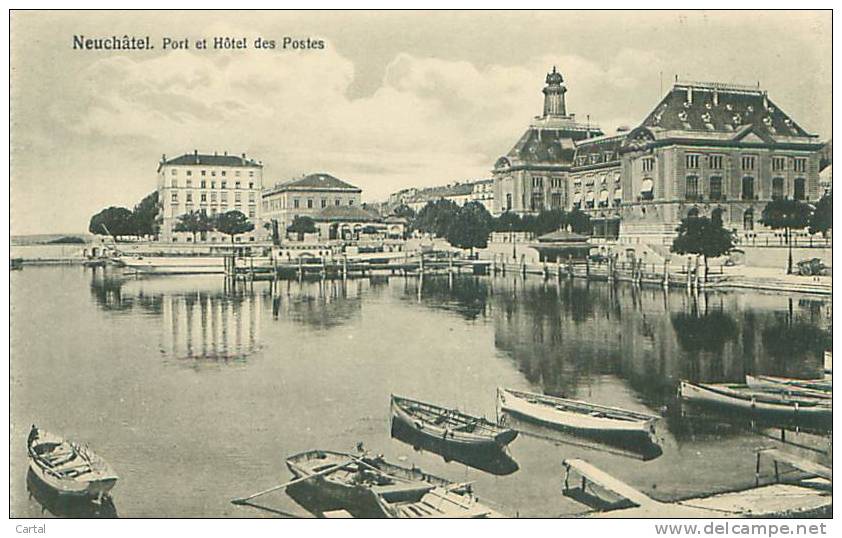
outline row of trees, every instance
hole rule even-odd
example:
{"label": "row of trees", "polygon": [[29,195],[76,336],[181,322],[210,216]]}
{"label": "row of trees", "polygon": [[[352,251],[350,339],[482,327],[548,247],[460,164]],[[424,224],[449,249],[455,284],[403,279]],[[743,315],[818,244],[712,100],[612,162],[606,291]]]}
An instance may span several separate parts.
{"label": "row of trees", "polygon": [[191,233],[194,244],[196,240],[196,234],[214,231],[230,236],[233,245],[235,236],[253,231],[255,226],[242,211],[234,210],[210,216],[204,210],[193,210],[179,216],[174,227],[174,231]]}
{"label": "row of trees", "polygon": [[453,246],[469,249],[486,247],[489,234],[493,232],[528,232],[539,235],[569,227],[576,233],[590,234],[592,229],[589,215],[578,209],[568,212],[558,209],[544,211],[536,215],[522,215],[507,211],[497,218],[493,217],[481,203],[475,201],[467,203],[461,207],[451,200],[440,199],[428,203],[417,214],[409,207],[405,205],[399,206],[393,213],[408,220],[410,229],[432,234],[447,239]]}

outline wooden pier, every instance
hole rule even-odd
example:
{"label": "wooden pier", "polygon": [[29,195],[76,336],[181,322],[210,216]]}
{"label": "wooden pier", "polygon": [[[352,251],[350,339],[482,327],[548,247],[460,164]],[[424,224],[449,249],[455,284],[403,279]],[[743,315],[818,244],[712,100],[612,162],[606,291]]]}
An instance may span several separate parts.
{"label": "wooden pier", "polygon": [[[566,472],[563,491],[564,495],[595,509],[584,514],[584,517],[606,518],[710,518],[733,517],[799,517],[820,516],[829,517],[832,511],[832,487],[830,470],[824,467],[791,455],[773,449],[758,451],[758,462],[763,454],[773,461],[775,468],[775,482],[746,489],[702,496],[671,502],[658,501],[588,463],[578,459],[570,459],[563,462]],[[806,475],[795,481],[780,482],[779,465],[784,463],[789,464]],[[582,480],[570,480],[574,474],[579,475]]]}

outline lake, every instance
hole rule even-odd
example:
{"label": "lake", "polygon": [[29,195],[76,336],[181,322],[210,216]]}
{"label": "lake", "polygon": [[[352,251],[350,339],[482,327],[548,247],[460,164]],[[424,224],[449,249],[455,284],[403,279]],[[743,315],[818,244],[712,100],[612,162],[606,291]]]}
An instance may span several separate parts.
{"label": "lake", "polygon": [[[473,481],[475,493],[509,515],[523,517],[573,515],[586,508],[561,495],[563,458],[582,458],[652,496],[664,500],[753,485],[756,448],[769,445],[765,429],[739,418],[687,412],[675,399],[679,380],[741,382],[747,373],[809,377],[821,374],[823,350],[831,348],[831,300],[794,295],[736,292],[689,295],[682,290],[640,289],[624,284],[545,280],[539,277],[378,277],[340,281],[280,281],[228,286],[222,276],[137,278],[122,276],[119,270],[29,266],[11,273],[11,514],[20,518],[59,515],[114,515],[128,517],[273,517],[280,514],[308,515],[304,508],[280,491],[259,500],[277,512],[230,504],[229,500],[290,479],[284,458],[312,447],[351,451],[358,442],[390,459],[457,481]],[[486,472],[390,437],[389,396],[395,393],[494,417],[497,386],[537,391],[665,415],[658,428],[662,453],[650,459],[619,448],[538,432],[519,436],[509,447],[518,470],[507,474]],[[31,423],[86,443],[111,463],[120,476],[107,514],[77,511],[28,492],[25,438]]]}

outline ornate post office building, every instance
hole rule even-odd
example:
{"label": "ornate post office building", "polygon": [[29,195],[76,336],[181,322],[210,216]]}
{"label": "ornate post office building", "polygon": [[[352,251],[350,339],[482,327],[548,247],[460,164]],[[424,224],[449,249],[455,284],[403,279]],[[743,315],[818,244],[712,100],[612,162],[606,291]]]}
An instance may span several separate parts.
{"label": "ornate post office building", "polygon": [[553,208],[582,209],[592,216],[595,236],[616,238],[625,243],[669,243],[680,220],[691,213],[719,218],[724,226],[749,239],[764,229],[758,222],[765,204],[776,198],[789,198],[814,203],[824,193],[819,184],[820,149],[822,145],[817,136],[808,133],[771,101],[766,91],[757,87],[678,81],[640,125],[632,129],[618,129],[617,135],[607,136],[590,124],[582,125],[565,115],[562,77],[554,70],[546,78],[544,116],[537,118],[511,151],[494,165],[495,215],[507,211],[531,213]]}

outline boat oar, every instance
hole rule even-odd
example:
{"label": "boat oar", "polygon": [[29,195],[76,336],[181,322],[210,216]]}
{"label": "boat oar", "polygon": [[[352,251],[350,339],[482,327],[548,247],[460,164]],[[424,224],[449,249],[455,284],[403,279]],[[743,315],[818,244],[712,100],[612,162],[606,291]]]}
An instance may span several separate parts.
{"label": "boat oar", "polygon": [[316,473],[310,475],[302,476],[297,478],[256,493],[246,497],[232,499],[230,503],[240,505],[245,504],[252,499],[283,488],[332,472],[353,462],[353,460],[347,460],[340,463],[326,468]]}

